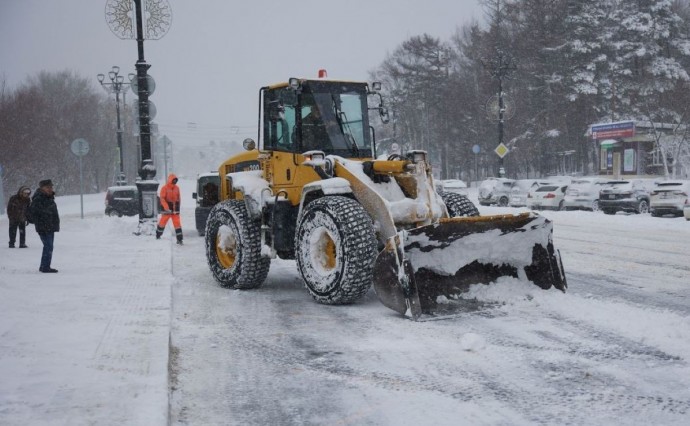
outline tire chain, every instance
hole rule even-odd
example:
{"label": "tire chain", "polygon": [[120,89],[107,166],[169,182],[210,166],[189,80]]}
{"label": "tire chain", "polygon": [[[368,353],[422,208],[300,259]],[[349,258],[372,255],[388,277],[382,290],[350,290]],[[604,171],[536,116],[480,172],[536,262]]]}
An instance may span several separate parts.
{"label": "tire chain", "polygon": [[[217,216],[227,215],[237,226],[240,233],[238,245],[241,245],[242,254],[237,256],[236,262],[246,262],[246,264],[238,265],[243,270],[235,277],[236,283],[232,284],[219,281],[221,286],[239,289],[248,289],[260,287],[266,279],[270,266],[270,259],[261,257],[260,223],[250,219],[243,201],[230,200],[216,204],[209,215],[205,231],[206,235],[215,235],[211,231]],[[208,253],[216,248],[212,247],[206,239],[207,261],[215,277],[222,274],[222,268],[215,257]]]}

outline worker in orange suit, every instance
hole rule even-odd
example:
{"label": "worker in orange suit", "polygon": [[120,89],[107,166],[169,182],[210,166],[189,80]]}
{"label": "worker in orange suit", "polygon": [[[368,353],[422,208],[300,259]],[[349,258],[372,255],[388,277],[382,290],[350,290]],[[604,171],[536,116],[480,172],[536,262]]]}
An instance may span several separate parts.
{"label": "worker in orange suit", "polygon": [[160,191],[160,202],[162,207],[161,216],[156,231],[156,239],[160,239],[165,229],[167,223],[171,218],[175,229],[177,244],[182,245],[183,241],[183,236],[181,227],[180,212],[180,202],[181,200],[179,187],[177,185],[178,179],[175,174],[170,174],[167,180],[167,184],[162,187]]}

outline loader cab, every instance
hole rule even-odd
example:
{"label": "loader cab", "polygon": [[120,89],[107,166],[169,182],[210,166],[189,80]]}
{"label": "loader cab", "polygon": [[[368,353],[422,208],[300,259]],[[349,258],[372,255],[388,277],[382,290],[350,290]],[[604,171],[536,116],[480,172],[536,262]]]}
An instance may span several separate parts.
{"label": "loader cab", "polygon": [[367,95],[369,94],[367,83],[360,83],[319,80],[299,80],[298,86],[285,84],[262,88],[263,109],[262,138],[262,149],[268,151],[282,151],[297,154],[312,150],[317,150],[347,158],[373,158],[372,141],[369,124]]}

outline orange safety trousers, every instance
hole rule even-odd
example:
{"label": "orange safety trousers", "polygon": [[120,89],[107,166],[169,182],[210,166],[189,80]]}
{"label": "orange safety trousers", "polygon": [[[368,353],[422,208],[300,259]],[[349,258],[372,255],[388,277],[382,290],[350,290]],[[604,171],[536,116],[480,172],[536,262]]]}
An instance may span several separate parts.
{"label": "orange safety trousers", "polygon": [[180,214],[161,214],[160,221],[159,219],[158,225],[159,229],[164,230],[169,220],[172,219],[173,225],[176,230],[181,228],[181,223]]}

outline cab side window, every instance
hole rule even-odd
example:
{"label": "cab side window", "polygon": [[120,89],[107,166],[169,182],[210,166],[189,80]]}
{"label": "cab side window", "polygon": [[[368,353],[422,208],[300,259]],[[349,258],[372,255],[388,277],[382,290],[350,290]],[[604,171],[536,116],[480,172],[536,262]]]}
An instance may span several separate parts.
{"label": "cab side window", "polygon": [[295,145],[293,138],[293,131],[295,127],[295,110],[294,106],[288,105],[284,105],[279,100],[275,98],[276,92],[270,93],[266,93],[266,101],[264,107],[264,141],[265,149],[267,149],[292,152]]}

